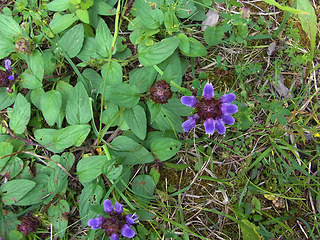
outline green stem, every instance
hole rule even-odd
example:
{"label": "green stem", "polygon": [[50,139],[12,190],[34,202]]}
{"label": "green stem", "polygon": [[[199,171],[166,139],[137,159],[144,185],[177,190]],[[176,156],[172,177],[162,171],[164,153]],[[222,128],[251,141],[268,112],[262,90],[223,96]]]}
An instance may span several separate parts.
{"label": "green stem", "polygon": [[[106,76],[107,76],[110,69],[112,57],[112,53],[114,49],[119,32],[119,30],[120,22],[119,24],[120,14],[121,0],[118,1],[116,16],[115,23],[115,28],[113,40],[109,55],[107,68],[106,71]],[[97,141],[97,145],[99,145],[101,136],[102,123],[101,119],[103,110],[104,102],[104,98],[106,86],[106,80],[104,80],[101,102],[100,113],[100,120],[99,129],[99,133]]]}

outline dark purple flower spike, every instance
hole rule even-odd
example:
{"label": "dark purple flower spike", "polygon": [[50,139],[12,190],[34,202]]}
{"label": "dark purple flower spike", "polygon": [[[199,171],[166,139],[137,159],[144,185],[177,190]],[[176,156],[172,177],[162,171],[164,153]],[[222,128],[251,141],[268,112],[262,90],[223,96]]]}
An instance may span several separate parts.
{"label": "dark purple flower spike", "polygon": [[112,240],[119,240],[119,232],[121,232],[121,235],[128,238],[133,238],[135,235],[135,231],[131,227],[131,225],[135,224],[139,221],[137,215],[129,214],[125,216],[122,215],[123,207],[120,203],[116,202],[113,206],[111,201],[108,199],[103,202],[104,211],[110,216],[106,218],[101,216],[100,214],[98,218],[89,219],[88,224],[92,229],[96,229],[100,228],[104,230],[106,235]]}
{"label": "dark purple flower spike", "polygon": [[188,120],[183,123],[182,126],[185,132],[187,132],[193,128],[194,128],[196,124],[199,119],[203,120],[206,133],[210,135],[214,133],[215,129],[219,134],[224,134],[226,131],[225,124],[229,125],[233,125],[235,121],[233,117],[230,114],[236,113],[238,111],[238,107],[231,103],[235,100],[236,96],[232,93],[223,95],[218,99],[214,99],[214,90],[212,84],[207,83],[204,87],[201,99],[197,100],[195,96],[183,96],[181,99],[182,104],[197,109],[196,114],[188,117]]}
{"label": "dark purple flower spike", "polygon": [[173,92],[172,94],[171,88],[169,83],[168,83],[164,80],[159,80],[161,81],[157,81],[150,87],[149,94],[150,92],[150,97],[154,102],[162,104],[168,103],[168,101],[172,96]]}
{"label": "dark purple flower spike", "polygon": [[39,219],[33,216],[32,214],[28,213],[26,215],[19,219],[20,221],[20,225],[17,226],[17,230],[22,233],[23,233],[24,236],[26,236],[30,233],[32,232],[36,232],[38,227],[39,227],[41,223]]}

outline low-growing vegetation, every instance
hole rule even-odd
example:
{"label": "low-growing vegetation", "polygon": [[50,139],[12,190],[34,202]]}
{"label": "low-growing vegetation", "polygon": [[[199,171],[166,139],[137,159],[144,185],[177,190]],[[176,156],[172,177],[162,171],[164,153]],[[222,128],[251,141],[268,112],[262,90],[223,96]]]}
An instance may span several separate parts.
{"label": "low-growing vegetation", "polygon": [[304,0],[288,1],[260,0],[254,1],[214,0],[3,0],[0,5],[0,200],[0,240],[33,239],[177,239],[240,239],[249,240],[272,239],[320,239],[320,180],[319,48],[319,7],[314,1]]}

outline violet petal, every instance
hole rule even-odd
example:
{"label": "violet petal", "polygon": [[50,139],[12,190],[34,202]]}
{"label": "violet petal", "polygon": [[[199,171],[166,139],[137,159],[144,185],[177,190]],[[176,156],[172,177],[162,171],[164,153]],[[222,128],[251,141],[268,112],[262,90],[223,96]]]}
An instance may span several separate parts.
{"label": "violet petal", "polygon": [[89,219],[87,224],[93,228],[91,229],[96,229],[101,228],[102,222],[103,224],[103,219],[104,219],[103,217],[99,215],[99,218]]}
{"label": "violet petal", "polygon": [[229,93],[231,94],[226,94],[221,96],[220,99],[221,102],[224,103],[230,103],[234,101],[236,97],[233,93]]}
{"label": "violet petal", "polygon": [[11,61],[8,59],[6,59],[5,62],[5,69],[11,71],[12,67],[11,66]]}
{"label": "violet petal", "polygon": [[121,234],[125,237],[132,238],[135,236],[135,232],[132,228],[131,229],[129,225],[125,224],[121,229]]}
{"label": "violet petal", "polygon": [[231,115],[224,115],[223,117],[222,115],[222,120],[225,124],[232,125],[234,124],[235,120]]}
{"label": "violet petal", "polygon": [[207,83],[204,87],[202,96],[206,99],[209,100],[213,98],[214,96],[214,91],[213,87],[211,83]]}
{"label": "violet petal", "polygon": [[188,117],[189,119],[186,121],[182,123],[182,127],[186,133],[187,132],[191,130],[191,129],[195,127],[196,123],[196,121],[198,118],[198,117],[196,114]]}
{"label": "violet petal", "polygon": [[119,202],[115,202],[115,205],[114,210],[117,214],[121,214],[123,211],[123,207]]}
{"label": "violet petal", "polygon": [[215,119],[215,128],[218,133],[222,135],[223,134],[226,132],[226,129],[222,120],[221,119],[217,119],[216,121]]}
{"label": "violet petal", "polygon": [[105,200],[103,204],[104,206],[104,210],[105,212],[110,214],[112,212],[113,208],[113,206],[110,200],[108,199],[106,200]]}
{"label": "violet petal", "polygon": [[224,115],[236,113],[238,111],[238,107],[236,105],[232,104],[231,104],[226,103],[222,104],[220,108],[222,112]]}
{"label": "violet petal", "polygon": [[129,214],[124,218],[126,219],[126,223],[129,225],[135,224],[138,220],[138,216],[135,214]]}
{"label": "violet petal", "polygon": [[115,233],[113,233],[110,238],[110,240],[119,240],[119,235]]}
{"label": "violet petal", "polygon": [[196,97],[192,96],[183,96],[181,99],[181,103],[187,106],[192,108],[196,106],[197,102]]}
{"label": "violet petal", "polygon": [[213,119],[211,118],[209,118],[205,120],[204,125],[206,133],[210,135],[214,133],[215,128],[215,124]]}
{"label": "violet petal", "polygon": [[12,80],[10,81],[14,80],[14,75],[10,75],[9,77],[8,75],[8,80]]}

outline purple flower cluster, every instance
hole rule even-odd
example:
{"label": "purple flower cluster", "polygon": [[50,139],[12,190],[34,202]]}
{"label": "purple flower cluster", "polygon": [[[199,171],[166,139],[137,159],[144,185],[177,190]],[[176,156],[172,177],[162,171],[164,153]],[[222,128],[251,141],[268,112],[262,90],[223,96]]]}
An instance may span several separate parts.
{"label": "purple flower cluster", "polygon": [[7,91],[8,90],[11,88],[14,78],[15,80],[15,75],[13,74],[12,73],[11,61],[8,59],[7,59],[3,62],[5,62],[5,67],[6,71],[4,71],[0,70],[0,87],[7,87]]}
{"label": "purple flower cluster", "polygon": [[19,219],[20,223],[21,224],[17,226],[17,230],[22,233],[23,233],[24,236],[26,236],[30,233],[32,232],[36,232],[38,227],[39,227],[41,223],[39,219],[33,216],[32,214],[28,213],[26,215]]}
{"label": "purple flower cluster", "polygon": [[119,240],[119,232],[121,232],[121,235],[128,238],[133,238],[135,235],[135,231],[131,227],[131,225],[136,224],[138,220],[137,215],[133,214],[129,214],[125,216],[122,215],[123,207],[120,203],[116,202],[114,208],[109,198],[103,202],[104,210],[110,217],[102,217],[100,214],[98,218],[90,219],[87,224],[93,228],[91,229],[98,229],[100,228],[104,230],[106,235],[112,240]]}
{"label": "purple flower cluster", "polygon": [[182,126],[185,132],[187,132],[194,128],[198,120],[203,120],[206,133],[210,135],[214,133],[215,129],[219,134],[224,134],[226,131],[225,124],[229,125],[233,125],[235,121],[233,117],[230,114],[236,113],[238,111],[238,107],[231,103],[235,100],[236,96],[232,93],[223,95],[218,99],[214,99],[214,90],[212,84],[207,83],[204,88],[201,99],[197,100],[195,96],[183,96],[181,99],[182,104],[196,109],[197,110],[195,114],[188,117],[188,120],[183,123]]}

